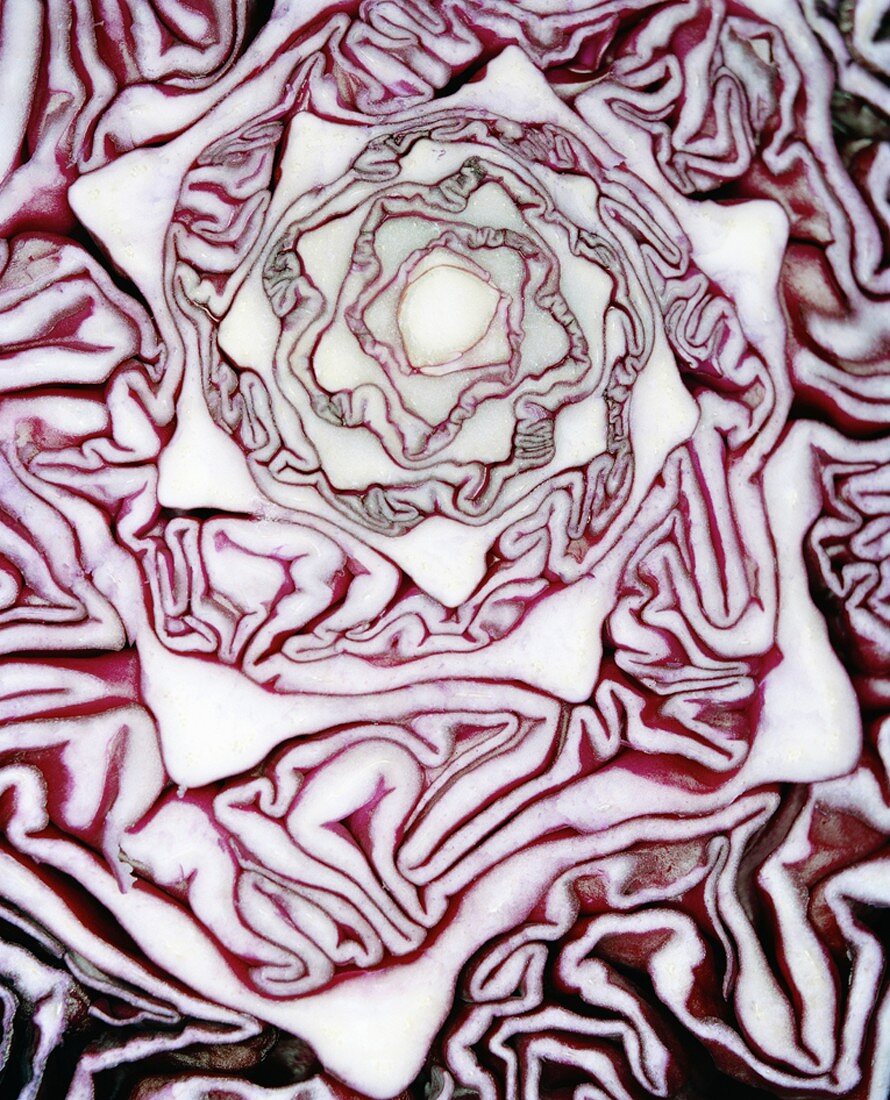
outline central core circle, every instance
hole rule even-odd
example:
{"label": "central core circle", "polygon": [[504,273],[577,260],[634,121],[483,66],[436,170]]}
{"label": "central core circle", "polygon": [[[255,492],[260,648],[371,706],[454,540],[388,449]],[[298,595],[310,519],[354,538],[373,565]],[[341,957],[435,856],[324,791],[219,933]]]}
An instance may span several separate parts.
{"label": "central core circle", "polygon": [[493,287],[472,273],[452,265],[440,265],[425,271],[404,290],[398,309],[398,325],[408,360],[415,369],[422,370],[447,364],[475,346],[486,335],[498,306],[499,294]]}

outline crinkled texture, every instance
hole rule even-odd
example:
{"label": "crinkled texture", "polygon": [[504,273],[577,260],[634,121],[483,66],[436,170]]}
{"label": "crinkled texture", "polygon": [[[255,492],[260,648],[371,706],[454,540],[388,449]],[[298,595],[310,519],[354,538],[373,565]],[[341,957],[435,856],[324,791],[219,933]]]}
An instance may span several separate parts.
{"label": "crinkled texture", "polygon": [[0,21],[3,131],[0,170],[0,1092],[17,1097],[232,1097],[527,1100],[764,1095],[882,1100],[890,1087],[887,912],[890,449],[887,14],[881,4],[706,0],[368,0],[349,4],[80,0],[38,8],[10,0]]}

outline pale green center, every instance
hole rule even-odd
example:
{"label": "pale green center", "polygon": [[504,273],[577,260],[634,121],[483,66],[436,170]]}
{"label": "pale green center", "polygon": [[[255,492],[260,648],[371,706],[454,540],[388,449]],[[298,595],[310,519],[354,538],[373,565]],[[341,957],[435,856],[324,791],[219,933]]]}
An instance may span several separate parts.
{"label": "pale green center", "polygon": [[472,273],[449,264],[428,269],[406,288],[398,308],[398,324],[407,357],[412,366],[419,371],[449,363],[476,345],[487,332],[497,308],[499,296],[494,288]]}

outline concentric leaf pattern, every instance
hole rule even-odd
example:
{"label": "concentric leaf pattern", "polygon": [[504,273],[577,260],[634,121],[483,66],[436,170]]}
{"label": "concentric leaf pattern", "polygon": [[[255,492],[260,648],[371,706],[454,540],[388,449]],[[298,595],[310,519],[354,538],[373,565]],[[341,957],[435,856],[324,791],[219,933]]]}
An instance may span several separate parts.
{"label": "concentric leaf pattern", "polygon": [[890,9],[877,0],[3,0],[0,28],[0,1095],[15,1100],[618,1100],[782,1097],[885,1100],[890,1090],[890,436]]}

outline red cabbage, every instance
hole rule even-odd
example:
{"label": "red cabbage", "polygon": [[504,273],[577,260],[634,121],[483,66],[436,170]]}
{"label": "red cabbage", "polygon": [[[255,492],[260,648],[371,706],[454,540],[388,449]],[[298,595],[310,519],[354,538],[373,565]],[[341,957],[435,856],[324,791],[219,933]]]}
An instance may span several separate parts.
{"label": "red cabbage", "polygon": [[18,1100],[285,1100],[621,1100],[768,1097],[884,1100],[890,1090],[890,437],[890,8],[881,0],[150,0],[7,0],[0,9],[0,926],[0,1095]]}

